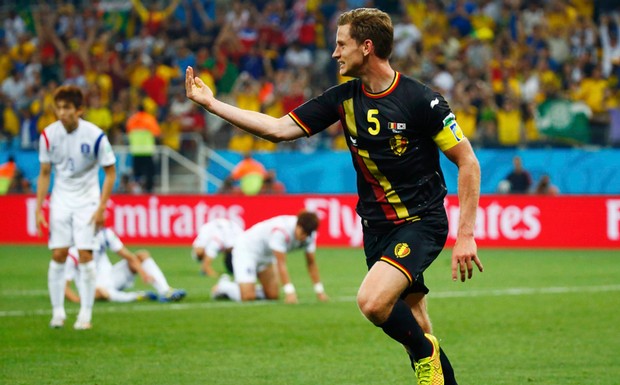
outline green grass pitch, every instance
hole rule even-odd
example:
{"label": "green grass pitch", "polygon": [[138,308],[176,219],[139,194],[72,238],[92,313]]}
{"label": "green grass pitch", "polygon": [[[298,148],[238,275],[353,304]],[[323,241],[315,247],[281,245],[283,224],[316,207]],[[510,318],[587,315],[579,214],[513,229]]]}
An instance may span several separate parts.
{"label": "green grass pitch", "polygon": [[[314,385],[415,384],[404,349],[363,318],[355,303],[356,291],[366,271],[361,249],[320,249],[317,253],[322,279],[332,301],[320,304],[314,297],[301,252],[289,255],[289,268],[300,297],[299,305],[287,305],[278,302],[246,304],[210,300],[209,290],[216,280],[198,275],[199,266],[189,258],[189,247],[150,247],[172,286],[185,288],[189,294],[181,304],[143,303],[128,304],[96,303],[91,331],[75,331],[71,328],[79,306],[67,303],[68,319],[64,329],[49,330],[50,309],[46,280],[49,252],[44,246],[0,246],[0,384],[113,384]],[[483,249],[479,251],[486,270],[467,283],[451,281],[449,251],[444,252],[425,275],[430,290],[429,307],[435,332],[452,361],[460,385],[572,385],[620,385],[620,272],[618,251],[498,250]],[[214,264],[223,271],[220,258]],[[136,288],[147,287],[139,281]]]}

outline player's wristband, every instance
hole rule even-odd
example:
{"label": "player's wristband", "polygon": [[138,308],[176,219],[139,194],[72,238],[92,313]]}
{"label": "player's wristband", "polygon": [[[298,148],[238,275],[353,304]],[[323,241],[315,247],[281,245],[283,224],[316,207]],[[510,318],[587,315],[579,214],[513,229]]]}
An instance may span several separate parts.
{"label": "player's wristband", "polygon": [[291,294],[295,294],[295,288],[293,284],[289,282],[290,283],[286,283],[288,284],[283,285],[283,289],[284,293],[288,295]]}
{"label": "player's wristband", "polygon": [[316,294],[320,294],[324,293],[324,287],[322,283],[320,282],[316,283],[315,283],[313,287]]}

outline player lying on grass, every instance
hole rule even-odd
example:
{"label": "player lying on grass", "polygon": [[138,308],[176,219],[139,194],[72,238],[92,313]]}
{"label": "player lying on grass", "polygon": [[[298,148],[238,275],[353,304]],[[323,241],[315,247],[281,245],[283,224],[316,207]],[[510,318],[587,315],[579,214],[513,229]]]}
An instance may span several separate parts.
{"label": "player lying on grass", "polygon": [[[100,247],[94,251],[94,258],[96,265],[96,288],[95,299],[116,302],[129,302],[146,299],[157,300],[161,302],[179,301],[185,297],[186,293],[184,289],[174,289],[170,287],[164,274],[147,250],[140,250],[135,253],[130,251],[110,228],[105,228],[96,235]],[[65,297],[72,302],[79,302],[79,297],[71,288],[71,283],[79,273],[77,269],[77,258],[76,249],[72,247],[69,251],[69,256],[65,271],[66,277]],[[152,285],[156,292],[123,291],[133,287],[136,275],[140,275],[143,281]],[[108,248],[124,259],[112,265],[107,253]]]}
{"label": "player lying on grass", "polygon": [[219,275],[212,266],[212,262],[221,252],[224,256],[224,262],[228,274],[232,274],[232,251],[233,243],[237,236],[243,232],[243,228],[234,221],[224,218],[218,218],[203,224],[200,228],[197,236],[192,245],[192,258],[201,264],[201,273],[211,277],[215,277]]}
{"label": "player lying on grass", "polygon": [[284,298],[285,303],[297,303],[298,300],[294,286],[291,281],[286,262],[287,253],[296,249],[304,249],[308,272],[314,285],[314,290],[319,300],[324,301],[328,300],[319,276],[319,272],[315,257],[316,245],[316,232],[319,222],[317,214],[303,210],[297,216],[291,215],[283,215],[274,217],[258,223],[246,230],[236,239],[232,252],[232,261],[234,276],[234,282],[229,280],[227,276],[223,276],[212,290],[212,297],[217,298],[225,297],[237,301],[250,301],[261,298],[257,294],[257,280],[261,283],[265,299],[279,299],[279,282],[283,284]]}

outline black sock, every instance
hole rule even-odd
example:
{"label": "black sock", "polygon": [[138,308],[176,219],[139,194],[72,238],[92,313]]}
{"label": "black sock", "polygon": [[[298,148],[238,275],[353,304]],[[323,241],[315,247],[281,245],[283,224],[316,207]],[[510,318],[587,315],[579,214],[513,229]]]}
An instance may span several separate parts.
{"label": "black sock", "polygon": [[404,300],[399,299],[395,304],[389,317],[383,324],[379,325],[387,335],[404,345],[414,360],[418,361],[419,359],[431,356],[433,349],[432,343],[424,336],[424,333],[416,321],[412,313],[410,308]]}
{"label": "black sock", "polygon": [[231,275],[234,275],[232,261],[232,252],[226,252],[224,256],[224,262],[227,273]]}
{"label": "black sock", "polygon": [[445,384],[446,385],[458,385],[456,381],[453,369],[449,360],[447,356],[440,346],[440,358]]}

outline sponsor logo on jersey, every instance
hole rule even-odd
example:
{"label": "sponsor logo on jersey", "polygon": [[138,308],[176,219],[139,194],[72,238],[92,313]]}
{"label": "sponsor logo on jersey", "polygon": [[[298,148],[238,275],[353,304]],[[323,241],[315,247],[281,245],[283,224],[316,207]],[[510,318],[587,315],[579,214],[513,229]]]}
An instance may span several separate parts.
{"label": "sponsor logo on jersey", "polygon": [[407,243],[398,243],[395,247],[394,249],[394,253],[397,259],[398,258],[403,258],[407,256],[411,253],[411,250]]}
{"label": "sponsor logo on jersey", "polygon": [[391,130],[395,133],[398,133],[405,130],[406,128],[406,123],[389,122],[388,127]]}
{"label": "sponsor logo on jersey", "polygon": [[407,149],[409,142],[408,138],[405,137],[401,135],[398,134],[391,138],[389,142],[391,150],[396,154],[396,155],[401,156],[404,154]]}
{"label": "sponsor logo on jersey", "polygon": [[430,106],[432,110],[438,103],[439,105],[439,101],[438,98],[436,98],[430,102]]}
{"label": "sponsor logo on jersey", "polygon": [[350,136],[350,139],[353,146],[357,147],[357,138],[356,138],[352,136]]}

